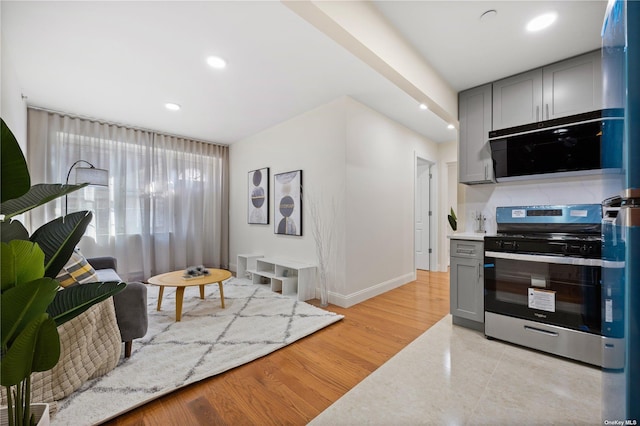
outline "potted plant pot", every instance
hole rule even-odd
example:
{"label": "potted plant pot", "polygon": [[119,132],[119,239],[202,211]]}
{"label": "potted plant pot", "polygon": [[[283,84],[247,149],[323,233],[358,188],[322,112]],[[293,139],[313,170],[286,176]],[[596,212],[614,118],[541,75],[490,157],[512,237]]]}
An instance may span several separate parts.
{"label": "potted plant pot", "polygon": [[[32,403],[31,406],[31,410],[34,416],[36,426],[50,426],[49,404],[43,403]],[[3,406],[0,410],[0,426],[8,426],[9,422],[8,417],[8,408]]]}

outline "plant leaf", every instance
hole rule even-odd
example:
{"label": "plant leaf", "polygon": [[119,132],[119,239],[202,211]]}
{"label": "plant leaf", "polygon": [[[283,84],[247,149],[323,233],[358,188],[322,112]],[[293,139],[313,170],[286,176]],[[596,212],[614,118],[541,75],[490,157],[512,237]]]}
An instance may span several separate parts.
{"label": "plant leaf", "polygon": [[2,266],[1,277],[1,286],[3,291],[16,285],[36,280],[44,276],[44,254],[37,244],[27,241],[19,240],[15,240],[8,243],[1,243],[2,249],[1,253],[2,257],[0,261]]}
{"label": "plant leaf", "polygon": [[56,296],[59,286],[58,282],[49,278],[40,278],[40,279],[19,285],[7,290],[0,295],[0,320],[1,342],[3,348],[10,344],[20,333],[25,326],[36,317],[45,312]]}
{"label": "plant leaf", "polygon": [[55,278],[66,263],[85,232],[92,219],[92,213],[88,211],[79,211],[63,217],[57,218],[47,223],[36,230],[32,235],[30,240],[39,244],[45,255],[45,270],[44,275],[51,278]]}
{"label": "plant leaf", "polygon": [[457,221],[457,218],[455,213],[452,207],[451,208],[450,214],[454,221]]}
{"label": "plant leaf", "polygon": [[[46,313],[42,313],[30,321],[17,337],[14,342],[8,349],[0,361],[0,383],[4,386],[10,386],[18,384],[30,375],[32,371],[34,356],[34,352],[38,347],[40,351],[52,349],[46,346],[50,343],[50,339],[46,337],[45,341],[40,342],[40,330],[44,323],[53,322]],[[51,333],[51,329],[48,327],[43,330],[43,334]],[[54,327],[53,331],[58,338],[57,329]],[[58,342],[58,359],[59,357],[59,340]]]}
{"label": "plant leaf", "polygon": [[40,372],[49,370],[56,365],[60,357],[60,342],[56,324],[52,318],[48,317],[47,320],[42,323],[38,331],[38,337],[37,339],[33,357],[32,372]]}
{"label": "plant leaf", "polygon": [[450,215],[448,215],[448,220],[451,227],[453,231],[456,231],[457,229],[457,222],[455,218]]}
{"label": "plant leaf", "polygon": [[111,282],[100,282],[75,285],[64,289],[57,292],[53,301],[48,307],[47,311],[55,321],[58,326],[77,316],[88,309],[92,306],[122,291],[126,287],[126,283],[113,281]]}
{"label": "plant leaf", "polygon": [[[38,184],[33,186],[23,195],[18,198],[5,200],[3,194],[3,201],[0,207],[0,214],[5,215],[5,220],[19,214],[23,213],[48,202],[77,190],[88,185],[88,183],[74,185],[52,184]],[[5,185],[3,181],[2,189]]]}
{"label": "plant leaf", "polygon": [[31,184],[29,172],[24,155],[14,135],[8,127],[4,120],[0,119],[1,123],[1,132],[0,171],[1,183],[0,198],[2,203],[8,200],[20,197],[28,192]]}
{"label": "plant leaf", "polygon": [[9,219],[8,221],[0,221],[0,240],[7,243],[13,240],[29,240],[29,234],[25,227],[18,221]]}
{"label": "plant leaf", "polygon": [[0,287],[2,292],[14,287],[17,281],[16,274],[15,261],[13,251],[9,245],[10,244],[2,243],[0,253]]}

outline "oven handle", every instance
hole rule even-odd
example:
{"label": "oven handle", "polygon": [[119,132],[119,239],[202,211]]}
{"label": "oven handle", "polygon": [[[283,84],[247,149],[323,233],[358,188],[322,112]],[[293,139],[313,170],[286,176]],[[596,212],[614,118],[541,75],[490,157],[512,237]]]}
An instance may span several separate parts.
{"label": "oven handle", "polygon": [[549,331],[542,329],[525,325],[524,329],[528,331],[542,334],[554,337],[558,337],[560,335],[556,332]]}
{"label": "oven handle", "polygon": [[602,267],[602,259],[577,258],[573,257],[562,257],[558,256],[525,254],[517,253],[503,252],[485,251],[485,257],[489,257],[502,259],[517,260],[556,264],[562,264],[584,266],[589,266]]}

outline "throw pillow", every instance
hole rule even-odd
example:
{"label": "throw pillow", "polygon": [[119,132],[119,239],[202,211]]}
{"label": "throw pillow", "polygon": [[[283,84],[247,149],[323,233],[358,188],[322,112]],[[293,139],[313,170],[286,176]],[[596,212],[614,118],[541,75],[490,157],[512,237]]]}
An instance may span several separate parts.
{"label": "throw pillow", "polygon": [[76,283],[82,284],[86,283],[99,281],[96,273],[92,266],[87,261],[83,255],[77,250],[72,253],[72,254],[68,262],[62,269],[56,278],[62,287],[66,287]]}

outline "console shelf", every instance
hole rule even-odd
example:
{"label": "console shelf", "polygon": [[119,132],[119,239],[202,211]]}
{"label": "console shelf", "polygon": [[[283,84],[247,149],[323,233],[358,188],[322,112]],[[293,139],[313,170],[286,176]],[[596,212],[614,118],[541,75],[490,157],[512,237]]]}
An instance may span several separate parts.
{"label": "console shelf", "polygon": [[284,295],[295,297],[301,301],[306,301],[315,297],[316,266],[292,261],[270,258],[265,258],[260,255],[238,255],[237,277],[244,277],[250,274],[254,284],[269,284],[271,291],[280,292]]}

